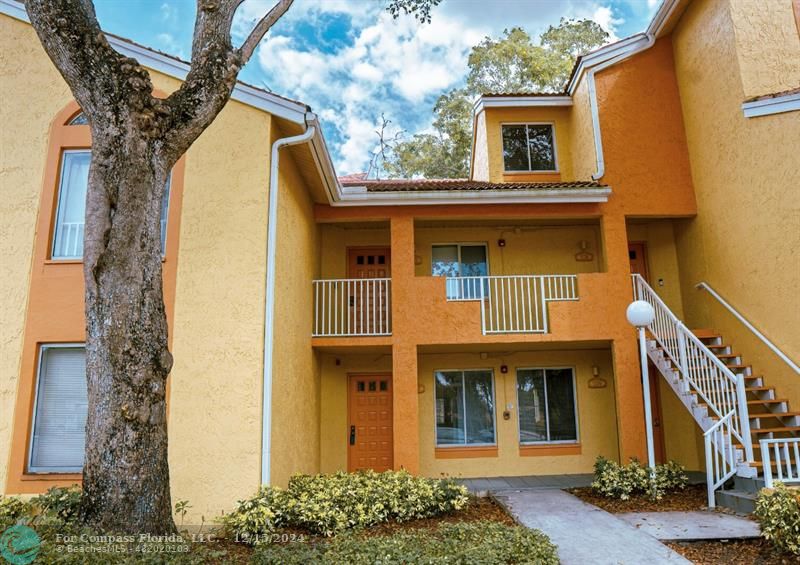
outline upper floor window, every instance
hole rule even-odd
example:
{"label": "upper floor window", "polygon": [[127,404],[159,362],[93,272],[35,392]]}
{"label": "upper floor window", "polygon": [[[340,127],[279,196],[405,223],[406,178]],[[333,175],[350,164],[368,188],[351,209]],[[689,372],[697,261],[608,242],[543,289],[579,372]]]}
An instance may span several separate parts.
{"label": "upper floor window", "polygon": [[[63,152],[52,251],[52,259],[81,259],[83,252],[83,242],[85,219],[85,205],[91,152],[88,148],[79,150],[67,150]],[[166,230],[170,185],[168,180],[161,208],[161,252],[164,253],[166,240]]]}
{"label": "upper floor window", "polygon": [[449,300],[462,299],[474,299],[482,297],[481,286],[485,281],[476,277],[486,277],[488,273],[487,248],[486,244],[448,244],[444,245],[433,245],[432,250],[432,276],[448,276],[447,289],[447,296]]}
{"label": "upper floor window", "polygon": [[538,172],[542,171],[555,172],[557,168],[553,124],[508,124],[502,126],[504,170],[508,172]]}

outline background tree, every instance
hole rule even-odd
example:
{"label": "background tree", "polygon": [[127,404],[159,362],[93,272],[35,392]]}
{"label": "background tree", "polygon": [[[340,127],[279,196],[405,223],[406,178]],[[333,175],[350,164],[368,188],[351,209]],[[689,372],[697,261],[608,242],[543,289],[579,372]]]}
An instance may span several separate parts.
{"label": "background tree", "polygon": [[563,91],[577,56],[604,44],[609,35],[596,22],[589,20],[567,20],[562,18],[558,26],[550,26],[540,37],[539,44],[535,44],[528,33],[521,28],[506,29],[500,39],[486,38],[472,49],[468,61],[468,71],[465,87],[452,90],[440,96],[434,107],[433,133],[416,134],[409,139],[395,143],[387,157],[384,169],[391,177],[462,178],[469,175],[469,161],[472,139],[472,104],[475,98],[486,93],[553,92]]}
{"label": "background tree", "polygon": [[88,406],[81,514],[87,525],[106,531],[165,533],[175,531],[171,510],[167,448],[165,383],[173,362],[167,343],[167,327],[162,292],[160,240],[160,209],[167,179],[174,164],[211,123],[229,100],[239,72],[272,25],[288,10],[293,0],[281,0],[260,20],[239,48],[232,46],[231,29],[234,13],[243,0],[198,0],[189,73],[178,89],[165,99],[155,98],[148,70],[111,48],[99,26],[91,0],[27,0],[25,6],[39,39],[89,121],[92,138],[92,152],[87,193],[83,261],[85,286],[86,354]]}

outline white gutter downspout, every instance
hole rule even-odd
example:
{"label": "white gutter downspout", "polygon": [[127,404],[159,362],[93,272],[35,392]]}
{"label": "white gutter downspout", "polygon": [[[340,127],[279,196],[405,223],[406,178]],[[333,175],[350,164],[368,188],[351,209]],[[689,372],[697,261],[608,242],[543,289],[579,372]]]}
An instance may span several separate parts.
{"label": "white gutter downspout", "polygon": [[270,482],[272,392],[273,341],[274,335],[276,250],[279,173],[279,150],[284,147],[305,143],[313,138],[316,132],[315,126],[308,126],[304,134],[278,139],[273,144],[271,153],[268,210],[268,227],[266,247],[267,251],[263,357],[262,444],[261,484],[267,486]]}
{"label": "white gutter downspout", "polygon": [[603,70],[617,63],[649,48],[653,46],[655,42],[655,35],[647,32],[646,37],[646,41],[636,48],[589,69],[587,73],[588,88],[596,154],[597,170],[592,176],[592,180],[600,180],[605,174],[605,167],[603,147],[600,127],[598,106],[595,79],[595,73]]}

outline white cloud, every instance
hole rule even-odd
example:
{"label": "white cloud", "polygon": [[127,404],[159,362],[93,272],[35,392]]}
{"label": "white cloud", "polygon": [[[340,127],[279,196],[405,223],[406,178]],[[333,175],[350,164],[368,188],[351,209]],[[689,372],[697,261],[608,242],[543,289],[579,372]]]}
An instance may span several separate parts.
{"label": "white cloud", "polygon": [[615,18],[610,7],[604,6],[598,6],[592,14],[591,19],[598,23],[601,27],[609,33],[609,42],[620,40],[616,33],[618,27],[624,23],[624,18]]}
{"label": "white cloud", "polygon": [[661,3],[661,0],[647,0],[648,9],[649,8],[654,8]]}

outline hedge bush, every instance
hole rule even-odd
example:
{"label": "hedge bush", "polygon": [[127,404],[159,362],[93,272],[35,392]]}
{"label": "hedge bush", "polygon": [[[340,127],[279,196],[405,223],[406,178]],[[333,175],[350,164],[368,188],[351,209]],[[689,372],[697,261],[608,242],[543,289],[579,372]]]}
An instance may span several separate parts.
{"label": "hedge bush", "polygon": [[659,500],[668,492],[684,489],[688,483],[688,477],[683,466],[673,461],[664,464],[656,465],[654,480],[651,480],[649,469],[633,457],[627,465],[622,465],[602,457],[598,457],[594,466],[594,480],[591,486],[597,492],[609,498],[627,500],[636,495],[647,495]]}
{"label": "hedge bush", "polygon": [[775,547],[781,551],[800,555],[800,490],[793,488],[789,488],[780,483],[776,483],[773,489],[762,489],[756,501],[755,515],[760,524],[762,536],[771,541]]}
{"label": "hedge bush", "polygon": [[222,518],[222,522],[239,540],[252,540],[257,543],[260,537],[283,527],[302,528],[312,533],[328,536],[353,528],[365,527],[392,520],[399,522],[435,516],[463,508],[468,502],[467,489],[451,480],[432,479],[416,477],[404,471],[389,471],[381,473],[368,471],[357,473],[338,473],[330,475],[297,475],[291,478],[287,489],[264,487],[251,499],[240,501],[236,510]]}
{"label": "hedge bush", "polygon": [[416,529],[397,532],[384,536],[369,536],[351,532],[343,533],[329,541],[313,544],[262,545],[255,550],[254,562],[260,564],[303,565],[310,563],[325,565],[339,565],[343,563],[355,565],[418,565],[434,563],[445,563],[477,565],[512,564],[529,564],[554,565],[559,563],[555,546],[540,532],[522,527],[487,521],[443,524],[434,530]]}

